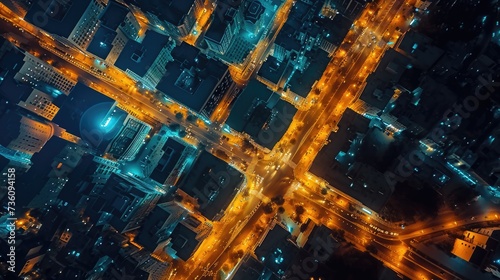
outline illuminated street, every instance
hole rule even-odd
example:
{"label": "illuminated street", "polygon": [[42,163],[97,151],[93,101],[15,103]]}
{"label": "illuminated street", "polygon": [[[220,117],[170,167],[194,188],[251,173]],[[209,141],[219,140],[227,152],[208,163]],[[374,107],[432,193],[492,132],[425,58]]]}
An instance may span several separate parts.
{"label": "illuminated street", "polygon": [[[411,279],[466,279],[462,275],[435,261],[420,249],[420,240],[443,237],[453,231],[473,228],[500,226],[498,205],[491,203],[482,192],[476,203],[455,211],[442,207],[434,218],[428,218],[404,225],[400,222],[392,222],[337,186],[312,173],[311,167],[318,155],[328,144],[332,131],[336,132],[346,110],[352,110],[361,115],[369,113],[359,105],[366,102],[360,98],[367,86],[369,78],[377,69],[388,50],[393,50],[402,36],[410,30],[415,13],[416,0],[381,0],[366,4],[331,57],[326,69],[300,104],[293,104],[294,98],[283,90],[279,97],[295,106],[298,110],[283,136],[271,150],[261,146],[246,133],[237,131],[224,125],[239,94],[227,94],[220,99],[208,117],[169,97],[169,93],[142,85],[129,73],[88,52],[72,46],[31,24],[0,3],[0,31],[6,39],[19,48],[46,62],[80,83],[117,102],[117,107],[158,131],[162,125],[169,126],[179,125],[186,136],[181,138],[185,146],[207,152],[243,174],[243,182],[220,219],[211,221],[197,209],[195,199],[191,200],[185,192],[177,192],[185,195],[176,202],[187,213],[211,228],[187,261],[177,258],[165,258],[172,262],[162,272],[161,279],[232,279],[247,257],[255,257],[255,252],[271,229],[280,224],[296,234],[302,222],[309,220],[316,225],[323,225],[332,230],[343,229],[345,240],[358,250],[367,251],[384,265],[403,277]],[[228,69],[239,93],[257,74],[264,59],[268,57],[277,36],[297,1],[286,0],[277,10],[263,37],[249,54],[243,65],[229,65]],[[196,10],[194,28],[181,40],[193,46],[199,44],[201,37],[207,30],[216,6],[206,1],[204,8]],[[150,23],[147,18],[139,14],[141,35]],[[276,197],[284,198],[284,204],[273,204]],[[296,213],[298,204],[305,210],[301,215]],[[190,115],[197,116],[194,121],[187,120]],[[19,227],[28,220],[18,220]]]}

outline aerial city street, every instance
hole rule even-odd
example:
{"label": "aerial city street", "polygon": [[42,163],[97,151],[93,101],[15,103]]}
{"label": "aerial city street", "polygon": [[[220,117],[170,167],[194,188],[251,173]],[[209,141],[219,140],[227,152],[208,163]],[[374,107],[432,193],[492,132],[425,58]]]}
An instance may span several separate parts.
{"label": "aerial city street", "polygon": [[263,280],[276,279],[371,280],[414,279],[500,279],[500,2],[496,0],[9,0],[0,0],[0,243],[0,279],[80,279]]}

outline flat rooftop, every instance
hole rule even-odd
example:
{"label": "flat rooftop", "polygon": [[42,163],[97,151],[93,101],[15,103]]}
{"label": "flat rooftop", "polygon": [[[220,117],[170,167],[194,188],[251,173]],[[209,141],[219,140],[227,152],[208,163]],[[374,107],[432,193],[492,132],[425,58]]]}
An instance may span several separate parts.
{"label": "flat rooftop", "polygon": [[[55,10],[52,5],[45,5],[50,2],[35,2],[32,4],[24,18],[28,22],[50,33],[56,34],[60,36],[68,38],[90,3],[90,0],[80,0],[76,1],[66,1],[67,5],[62,2],[58,2],[58,9]],[[52,15],[44,17],[45,21],[40,19],[40,15]],[[53,10],[57,11],[53,14]]]}
{"label": "flat rooftop", "polygon": [[308,67],[301,72],[297,70],[295,72],[291,78],[289,84],[290,89],[295,93],[305,98],[309,93],[314,83],[321,78],[330,60],[327,53],[323,50],[317,49],[318,50],[307,53],[306,56],[309,61]]}
{"label": "flat rooftop", "polygon": [[151,30],[147,30],[145,36],[145,37],[141,43],[129,39],[126,44],[115,63],[115,66],[124,71],[129,70],[140,76],[144,76],[158,56],[161,51],[169,41],[169,37],[158,33]]}
{"label": "flat rooftop", "polygon": [[154,180],[160,182],[164,182],[170,174],[179,160],[186,147],[170,137],[166,142],[162,148],[164,153],[157,165],[150,176]]}
{"label": "flat rooftop", "polygon": [[113,30],[105,26],[100,26],[94,35],[91,42],[87,48],[87,51],[97,56],[102,59],[106,59],[110,52],[113,47],[113,41],[117,35],[116,31]]}
{"label": "flat rooftop", "polygon": [[379,211],[386,203],[393,191],[385,179],[384,175],[371,166],[357,162],[348,166],[347,171],[338,160],[340,154],[345,154],[349,149],[352,141],[360,136],[363,136],[368,132],[370,120],[356,113],[350,109],[347,109],[338,124],[339,128],[337,132],[332,132],[329,138],[329,143],[322,148],[316,157],[311,166],[309,171],[315,175],[326,180],[329,184],[355,198],[374,211]]}
{"label": "flat rooftop", "polygon": [[276,274],[281,276],[291,264],[299,250],[293,243],[287,239],[292,235],[280,225],[276,224],[273,229],[269,231],[262,243],[255,249],[255,254],[262,262],[264,266]]}
{"label": "flat rooftop", "polygon": [[225,162],[207,152],[203,151],[198,158],[189,172],[182,177],[179,186],[180,189],[198,200],[199,210],[206,218],[213,220],[220,213],[224,212],[238,190],[243,180],[243,175]]}
{"label": "flat rooftop", "polygon": [[174,57],[174,61],[168,63],[166,67],[166,73],[156,88],[161,91],[173,99],[181,103],[195,111],[201,111],[222,78],[227,71],[228,67],[221,63],[212,59],[209,59],[199,52],[195,47],[183,43],[172,51],[172,56]]}
{"label": "flat rooftop", "polygon": [[122,23],[129,11],[127,7],[115,1],[109,1],[109,2],[101,16],[100,21],[102,26],[105,26],[112,30],[116,30]]}
{"label": "flat rooftop", "polygon": [[162,227],[165,222],[171,215],[165,208],[157,205],[147,217],[145,218],[144,223],[140,230],[135,241],[145,247],[148,251],[153,252],[160,241],[161,242],[164,237],[162,234],[156,234]]}
{"label": "flat rooftop", "polygon": [[404,36],[403,39],[399,45],[398,48],[404,51],[408,55],[414,58],[416,65],[426,70],[433,66],[437,61],[444,53],[444,51],[436,46],[432,45],[432,40],[428,37],[424,35],[413,30],[409,30]]}
{"label": "flat rooftop", "polygon": [[288,60],[281,62],[273,56],[268,56],[265,62],[263,63],[258,72],[258,75],[279,86],[279,82],[284,78],[287,78],[288,75],[285,75],[285,72],[292,72],[290,71],[285,71],[288,69],[293,69],[293,67],[288,67]]}
{"label": "flat rooftop", "polygon": [[258,99],[267,102],[273,93],[269,88],[263,84],[254,79],[249,82],[249,83],[245,88],[238,96],[230,112],[230,114],[226,122],[231,128],[237,131],[242,132],[246,124],[245,119],[255,99]]}
{"label": "flat rooftop", "polygon": [[234,275],[234,279],[243,280],[253,280],[260,279],[262,273],[264,269],[264,267],[260,262],[256,260],[252,257],[248,257],[238,269],[235,273]]}
{"label": "flat rooftop", "polygon": [[198,246],[198,244],[201,242],[196,239],[197,233],[193,231],[187,227],[179,223],[173,231],[171,235],[170,235],[172,247],[177,253],[176,254],[181,260],[187,261],[192,254]]}
{"label": "flat rooftop", "polygon": [[17,177],[16,178],[16,187],[20,190],[17,194],[16,199],[16,203],[19,209],[26,207],[31,200],[38,194],[48,180],[49,173],[53,168],[51,164],[56,156],[62,151],[68,142],[57,137],[52,137],[43,147],[40,152],[34,154],[31,159],[32,163],[33,163],[30,169],[25,173]]}
{"label": "flat rooftop", "polygon": [[160,19],[165,20],[173,25],[178,26],[182,24],[182,22],[194,4],[195,0],[164,0],[160,1],[154,0],[125,0],[125,2],[130,3],[140,8],[145,12],[149,12],[155,15]]}
{"label": "flat rooftop", "polygon": [[280,99],[278,95],[256,80],[251,80],[245,89],[240,94],[233,107],[231,113],[226,122],[231,128],[240,132],[244,132],[251,136],[258,144],[270,149],[279,141],[288,128],[297,110],[294,106],[287,102]]}
{"label": "flat rooftop", "polygon": [[[273,114],[268,126],[265,127],[260,131],[258,137],[254,140],[259,144],[271,150],[276,144],[283,136],[290,125],[297,110],[293,105],[283,100],[279,99],[272,108]],[[273,97],[279,97],[276,93]]]}

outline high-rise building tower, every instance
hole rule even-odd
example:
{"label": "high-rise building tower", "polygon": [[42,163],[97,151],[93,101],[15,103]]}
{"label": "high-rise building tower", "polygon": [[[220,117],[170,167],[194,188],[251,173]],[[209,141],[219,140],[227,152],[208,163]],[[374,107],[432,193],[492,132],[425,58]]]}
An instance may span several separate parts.
{"label": "high-rise building tower", "polygon": [[52,120],[59,110],[59,107],[58,107],[52,103],[53,98],[40,90],[34,89],[27,99],[24,101],[20,101],[17,105],[32,112],[48,120]]}
{"label": "high-rise building tower", "polygon": [[55,68],[51,65],[36,57],[28,53],[25,53],[24,64],[14,77],[18,81],[27,83],[34,87],[40,87],[45,84],[53,88],[51,94],[58,95],[63,94],[68,95],[77,82],[75,77],[70,74],[66,74]]}
{"label": "high-rise building tower", "polygon": [[189,34],[193,28],[197,20],[196,16],[203,9],[204,1],[202,0],[164,0],[160,1],[150,0],[145,0],[141,1],[135,0],[125,0],[126,4],[130,4],[131,8],[139,10],[147,17],[148,23],[151,28],[158,32],[162,32],[163,34],[172,36],[177,40],[181,39]]}
{"label": "high-rise building tower", "polygon": [[32,118],[25,116],[13,111],[7,111],[0,120],[0,124],[2,125],[4,133],[0,134],[0,145],[13,150],[21,152],[25,154],[32,155],[40,151],[47,142],[54,134],[54,129],[52,125],[38,121]]}
{"label": "high-rise building tower", "polygon": [[114,228],[121,233],[133,230],[139,227],[142,220],[152,211],[161,195],[165,193],[160,184],[151,180],[145,180],[136,178],[132,176],[118,173],[113,173],[103,185],[98,184],[94,186],[91,196],[95,199],[89,209],[89,210],[99,215],[99,223],[107,222]]}
{"label": "high-rise building tower", "polygon": [[108,2],[108,0],[57,0],[53,1],[36,1],[32,4],[24,18],[28,22],[52,34],[64,39],[73,44],[82,50],[86,49],[97,29],[98,19]]}

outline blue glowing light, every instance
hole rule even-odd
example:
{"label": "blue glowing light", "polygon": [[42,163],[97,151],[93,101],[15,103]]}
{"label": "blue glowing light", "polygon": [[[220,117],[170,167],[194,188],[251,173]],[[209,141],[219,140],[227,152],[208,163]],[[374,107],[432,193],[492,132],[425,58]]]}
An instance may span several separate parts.
{"label": "blue glowing light", "polygon": [[103,127],[107,127],[109,124],[112,118],[110,117],[108,117],[104,123],[100,125]]}

